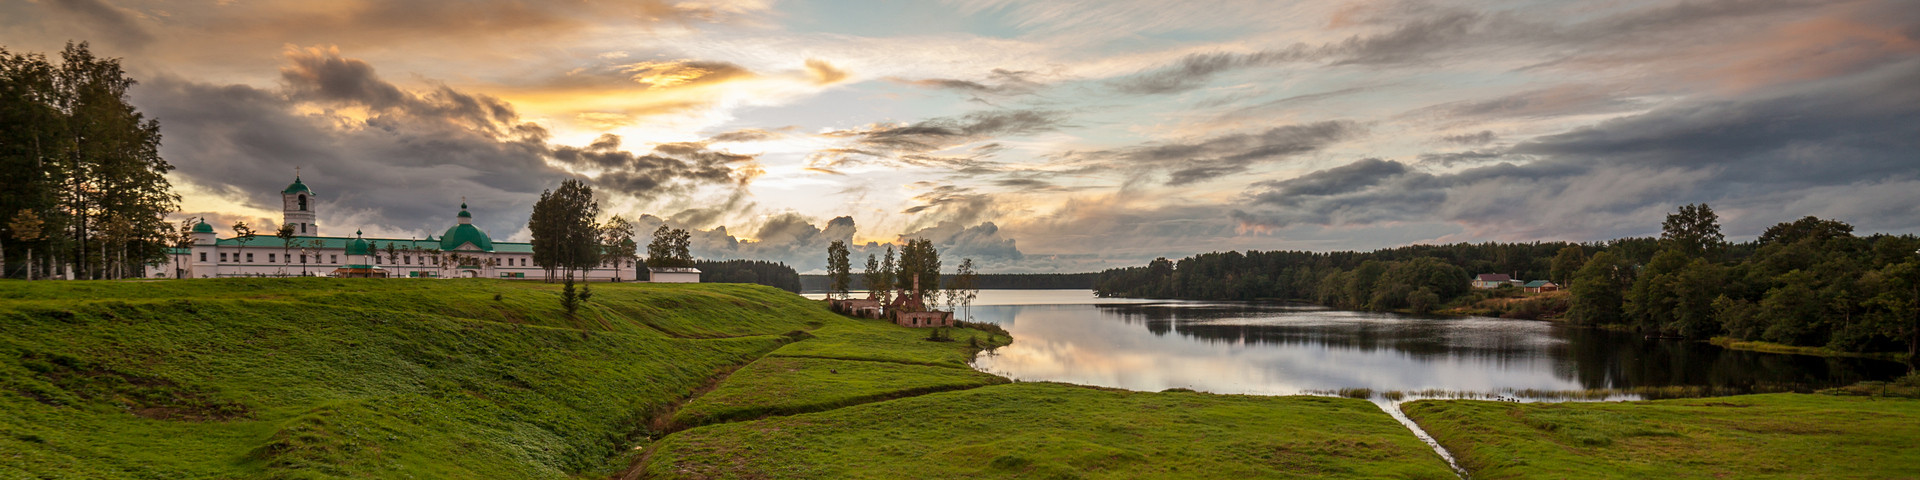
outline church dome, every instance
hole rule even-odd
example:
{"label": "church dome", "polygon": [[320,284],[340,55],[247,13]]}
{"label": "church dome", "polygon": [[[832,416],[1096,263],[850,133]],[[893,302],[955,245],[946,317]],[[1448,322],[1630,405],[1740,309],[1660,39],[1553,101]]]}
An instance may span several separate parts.
{"label": "church dome", "polygon": [[309,188],[301,181],[299,177],[296,177],[296,180],[283,191],[283,194],[288,194],[303,193],[312,194]]}
{"label": "church dome", "polygon": [[[370,250],[367,242],[361,238],[356,238],[347,245],[345,253],[348,255],[368,255]],[[356,237],[360,236],[360,232],[356,231]]]}
{"label": "church dome", "polygon": [[192,227],[192,233],[214,233],[214,230],[212,226],[208,224],[202,219]]}
{"label": "church dome", "polygon": [[458,223],[446,231],[442,236],[440,243],[441,250],[446,251],[456,250],[462,245],[470,243],[479,250],[490,252],[494,250],[490,237],[485,233],[471,224],[471,215],[467,210],[467,205],[463,202],[461,206],[461,210],[457,216]]}
{"label": "church dome", "polygon": [[441,250],[452,251],[464,244],[470,243],[480,250],[489,252],[494,250],[490,237],[484,232],[470,224],[459,224],[448,229],[443,235],[440,241]]}

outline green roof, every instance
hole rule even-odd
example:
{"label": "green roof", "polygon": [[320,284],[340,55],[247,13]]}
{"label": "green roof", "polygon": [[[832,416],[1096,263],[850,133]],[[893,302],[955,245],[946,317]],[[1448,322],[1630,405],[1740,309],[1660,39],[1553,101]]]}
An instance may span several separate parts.
{"label": "green roof", "polygon": [[[428,239],[404,239],[366,238],[365,240],[383,250],[387,244],[395,244],[396,248],[412,247],[416,249],[433,250],[441,250],[440,241]],[[294,243],[313,241],[317,240],[321,242],[320,248],[331,249],[344,249],[354,241],[354,237],[325,237],[299,236],[294,239]],[[501,242],[492,242],[493,251],[500,253],[532,253],[531,243]],[[263,235],[255,237],[252,241],[243,244],[247,247],[263,247],[280,248],[283,242],[277,237]],[[217,239],[217,245],[225,247],[238,247],[244,245],[235,238]],[[299,244],[293,248],[300,248]]]}
{"label": "green roof", "polygon": [[302,192],[310,194],[312,193],[308,187],[302,183],[298,176],[296,176],[296,180],[283,191],[284,194],[302,193]]}
{"label": "green roof", "polygon": [[1523,286],[1529,288],[1534,288],[1543,287],[1550,283],[1549,281],[1545,280],[1536,280],[1528,282]]}
{"label": "green roof", "polygon": [[363,238],[357,238],[347,245],[345,252],[348,255],[368,255],[370,247],[368,243]]}
{"label": "green roof", "polygon": [[[439,250],[438,242],[431,242],[423,240],[373,238],[365,238],[373,247],[383,249],[389,244],[394,244],[396,248],[410,247],[418,249],[431,250]],[[245,243],[236,238],[217,239],[216,245],[226,247],[240,247],[238,246],[281,248],[284,243],[279,237],[264,235],[260,235]],[[320,241],[320,248],[327,249],[344,249],[350,246],[356,238],[350,237],[330,237],[298,236],[292,241],[296,244],[291,248],[302,248],[303,242]]]}
{"label": "green roof", "polygon": [[212,226],[206,223],[202,220],[196,223],[192,228],[192,232],[197,233],[214,233],[214,230]]}
{"label": "green roof", "polygon": [[454,250],[464,244],[470,243],[482,251],[494,251],[495,247],[489,236],[471,224],[458,224],[448,229],[443,235],[438,245],[441,250]]}

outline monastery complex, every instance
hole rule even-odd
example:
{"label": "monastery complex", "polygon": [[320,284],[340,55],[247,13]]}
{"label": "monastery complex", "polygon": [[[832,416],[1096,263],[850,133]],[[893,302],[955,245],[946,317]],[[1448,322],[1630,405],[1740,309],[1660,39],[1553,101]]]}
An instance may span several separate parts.
{"label": "monastery complex", "polygon": [[[472,224],[472,215],[463,202],[453,224],[438,239],[432,236],[422,239],[364,238],[357,230],[353,236],[325,236],[316,222],[318,196],[297,177],[283,192],[283,225],[291,225],[296,236],[288,242],[266,231],[250,238],[219,238],[212,226],[202,221],[194,226],[192,247],[175,250],[163,263],[150,266],[147,277],[180,278],[207,278],[261,276],[300,276],[450,278],[541,278],[546,272],[534,263],[531,243],[498,242]],[[590,281],[631,281],[636,277],[638,260],[630,257],[610,260],[585,273]],[[695,270],[690,280],[684,275],[657,275],[656,281],[699,281]]]}

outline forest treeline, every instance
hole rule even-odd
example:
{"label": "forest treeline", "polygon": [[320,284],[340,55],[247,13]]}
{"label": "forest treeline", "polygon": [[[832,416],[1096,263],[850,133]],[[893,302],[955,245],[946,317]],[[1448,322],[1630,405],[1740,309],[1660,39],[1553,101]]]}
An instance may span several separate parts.
{"label": "forest treeline", "polygon": [[1689,204],[1667,218],[1660,238],[1627,238],[1595,243],[1546,242],[1415,245],[1364,252],[1249,251],[1200,254],[1175,261],[1159,258],[1145,266],[1111,269],[1097,274],[1094,289],[1100,296],[1218,300],[1285,299],[1355,310],[1426,312],[1476,302],[1490,294],[1469,288],[1473,274],[1504,273],[1519,279],[1553,281],[1571,290],[1564,320],[1582,325],[1630,329],[1650,335],[1701,339],[1716,337],[1826,348],[1846,352],[1906,352],[1910,359],[1920,345],[1920,238],[1913,235],[1854,235],[1851,224],[1812,217],[1774,225],[1752,242],[1726,243],[1710,206]]}
{"label": "forest treeline", "polygon": [[141,277],[147,264],[162,260],[176,240],[175,229],[163,217],[177,208],[178,199],[165,176],[173,167],[158,154],[161,137],[157,122],[140,114],[128,101],[127,89],[135,82],[126,76],[118,60],[95,57],[86,44],[68,44],[56,62],[36,53],[12,53],[0,47],[0,251],[4,254],[5,278],[45,278],[67,274],[83,279]]}
{"label": "forest treeline", "polygon": [[[976,274],[976,284],[974,288],[983,289],[1091,289],[1098,273],[1072,273],[1070,274]],[[803,291],[830,291],[831,280],[828,275],[800,275]],[[851,277],[851,290],[866,290],[864,279],[857,275]],[[952,282],[954,274],[942,274],[940,283],[945,284]]]}
{"label": "forest treeline", "polygon": [[692,265],[700,271],[701,283],[744,283],[765,285],[797,293],[802,290],[802,277],[791,267],[783,263],[755,260],[737,260],[695,260]]}

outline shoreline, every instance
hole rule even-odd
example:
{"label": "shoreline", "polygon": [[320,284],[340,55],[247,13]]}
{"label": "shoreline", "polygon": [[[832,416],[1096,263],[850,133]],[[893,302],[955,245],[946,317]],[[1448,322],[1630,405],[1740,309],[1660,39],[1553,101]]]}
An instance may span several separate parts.
{"label": "shoreline", "polygon": [[[1707,343],[1730,350],[1780,354],[1814,356],[1832,358],[1858,358],[1905,363],[1910,363],[1909,354],[1897,352],[1848,352],[1833,350],[1825,347],[1795,346],[1762,341],[1745,341],[1723,336],[1716,336],[1703,340],[1681,340]],[[1435,316],[1460,318],[1471,317],[1495,318],[1505,320],[1549,322],[1563,326],[1635,333],[1633,327],[1618,325],[1580,325],[1569,322],[1563,317],[1555,315],[1538,318],[1510,318],[1494,314],[1486,314],[1494,310],[1467,306],[1445,309],[1423,314],[1404,309],[1399,309],[1382,312],[1363,310],[1342,309],[1303,300],[1269,299],[1258,299],[1251,302],[1281,303],[1314,306],[1339,311],[1375,313],[1391,313],[1410,316],[1431,317]],[[1201,300],[1172,298],[1099,297],[1155,300],[1196,301],[1242,301],[1238,300]]]}

